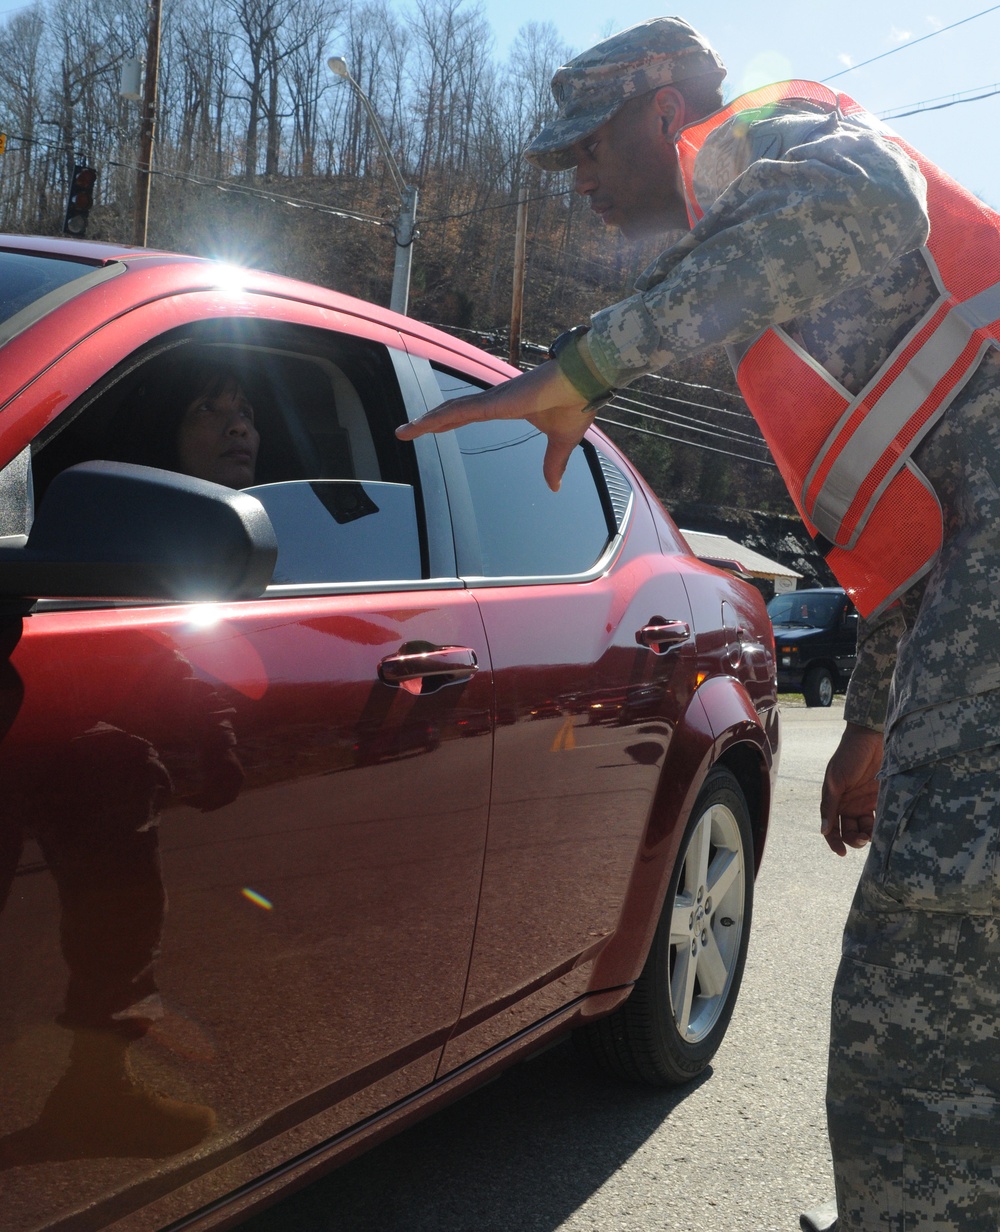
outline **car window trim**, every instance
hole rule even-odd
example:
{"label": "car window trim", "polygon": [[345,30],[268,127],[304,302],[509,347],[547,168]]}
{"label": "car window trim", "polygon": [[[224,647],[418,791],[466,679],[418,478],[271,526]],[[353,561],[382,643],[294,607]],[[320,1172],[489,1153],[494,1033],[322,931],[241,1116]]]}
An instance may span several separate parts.
{"label": "car window trim", "polygon": [[464,589],[463,579],[456,577],[428,579],[323,583],[279,583],[268,587],[261,598],[268,599],[286,597],[290,598],[343,594],[397,593],[413,591],[426,591],[446,589]]}
{"label": "car window trim", "polygon": [[[458,577],[458,533],[452,513],[450,493],[446,484],[440,437],[428,435],[412,441],[420,484],[418,495],[418,515],[427,550],[428,581]],[[429,362],[412,356],[405,350],[389,346],[388,352],[399,386],[406,415],[410,421],[419,417],[428,409],[420,366],[426,366],[427,378],[431,379]]]}
{"label": "car window trim", "polygon": [[[224,606],[237,609],[248,604],[300,598],[320,598],[338,595],[418,592],[423,591],[468,589],[465,582],[457,577],[431,579],[287,584],[272,585],[258,596],[251,598],[191,601],[187,602],[171,599],[136,599],[120,600],[101,598],[85,599],[41,598],[24,600],[33,616],[49,612],[108,610],[146,608],[193,608],[209,606]],[[26,614],[23,605],[17,609],[19,614]]]}
{"label": "car window trim", "polygon": [[572,584],[586,584],[597,580],[606,575],[613,566],[624,545],[625,534],[624,527],[609,539],[608,543],[601,555],[592,567],[586,571],[573,574],[489,576],[481,576],[463,572],[460,579],[470,588],[501,587]]}
{"label": "car window trim", "polygon": [[[456,436],[451,432],[417,439],[434,441],[445,487],[449,525],[452,538],[455,570],[460,577],[464,572],[474,574],[482,567],[482,556],[475,515]],[[408,354],[420,403],[414,409],[413,419],[442,404],[442,398],[430,359]]]}

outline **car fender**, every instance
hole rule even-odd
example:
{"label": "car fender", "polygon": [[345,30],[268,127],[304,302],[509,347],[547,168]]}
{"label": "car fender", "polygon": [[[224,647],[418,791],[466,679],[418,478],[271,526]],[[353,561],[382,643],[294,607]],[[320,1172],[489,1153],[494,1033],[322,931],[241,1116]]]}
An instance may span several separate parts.
{"label": "car fender", "polygon": [[759,871],[766,837],[774,785],[778,773],[780,741],[780,713],[777,704],[757,708],[739,682],[732,677],[722,676],[707,681],[698,689],[716,737],[713,753],[713,763],[725,764],[737,776],[746,797],[755,838],[755,872]]}
{"label": "car fender", "polygon": [[671,738],[643,842],[639,849],[615,934],[596,959],[589,990],[596,992],[633,983],[643,968],[661,912],[681,840],[700,791],[710,770],[717,764],[727,765],[736,774],[747,796],[755,837],[755,868],[759,868],[767,828],[774,776],[777,771],[778,712],[776,707],[759,716],[741,684],[733,677],[717,677],[702,684],[693,696]]}

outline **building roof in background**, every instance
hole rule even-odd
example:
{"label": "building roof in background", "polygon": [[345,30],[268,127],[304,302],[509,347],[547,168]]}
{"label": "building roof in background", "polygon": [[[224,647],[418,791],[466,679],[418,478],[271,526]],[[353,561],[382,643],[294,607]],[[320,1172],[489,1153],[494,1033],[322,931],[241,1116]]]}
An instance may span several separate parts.
{"label": "building roof in background", "polygon": [[735,570],[755,577],[773,580],[788,579],[792,584],[789,588],[794,588],[794,582],[803,575],[723,535],[683,529],[681,533],[696,556],[710,563],[732,568],[734,564],[739,567]]}

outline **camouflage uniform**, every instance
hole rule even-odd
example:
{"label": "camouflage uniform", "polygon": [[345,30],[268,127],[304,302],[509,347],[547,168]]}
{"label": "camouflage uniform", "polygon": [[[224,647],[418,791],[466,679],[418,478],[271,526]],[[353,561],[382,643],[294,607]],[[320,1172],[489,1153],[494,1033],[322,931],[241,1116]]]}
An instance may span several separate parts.
{"label": "camouflage uniform", "polygon": [[[955,1229],[996,1232],[1000,1224],[1000,1051],[995,1043],[1000,994],[1000,859],[1000,490],[1000,358],[995,348],[914,456],[944,508],[945,544],[932,572],[863,633],[845,712],[847,720],[886,732],[875,836],[850,915],[834,996],[828,1100],[841,1229]],[[789,104],[774,111],[738,115],[710,134],[695,166],[695,189],[705,217],[643,273],[634,296],[593,316],[590,355],[609,385],[619,386],[708,346],[726,344],[735,361],[759,331],[778,323],[849,391],[858,393],[935,296],[920,250],[927,233],[924,179],[903,152],[859,124]]]}

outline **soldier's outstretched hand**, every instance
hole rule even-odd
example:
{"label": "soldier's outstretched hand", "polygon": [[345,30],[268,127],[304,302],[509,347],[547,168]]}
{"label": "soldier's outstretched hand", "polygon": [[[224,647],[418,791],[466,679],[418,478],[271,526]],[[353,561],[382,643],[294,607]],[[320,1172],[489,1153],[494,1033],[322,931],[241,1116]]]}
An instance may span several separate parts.
{"label": "soldier's outstretched hand", "polygon": [[838,855],[845,856],[847,847],[861,848],[870,842],[873,830],[878,789],[876,776],[881,765],[883,750],[883,738],[881,733],[848,722],[842,735],[841,740],[827,767],[821,795],[821,831],[831,849]]}
{"label": "soldier's outstretched hand", "polygon": [[553,361],[548,361],[518,377],[478,394],[452,399],[417,419],[398,428],[396,434],[400,439],[410,440],[428,433],[438,433],[454,429],[469,423],[497,419],[526,419],[549,439],[543,463],[544,480],[553,491],[557,491],[572,452],[594,420],[594,415],[583,411],[587,403]]}

